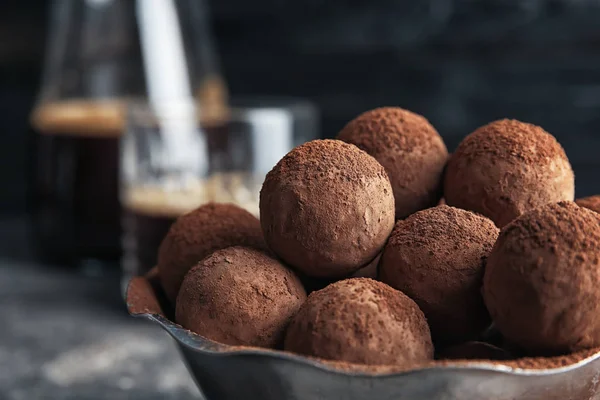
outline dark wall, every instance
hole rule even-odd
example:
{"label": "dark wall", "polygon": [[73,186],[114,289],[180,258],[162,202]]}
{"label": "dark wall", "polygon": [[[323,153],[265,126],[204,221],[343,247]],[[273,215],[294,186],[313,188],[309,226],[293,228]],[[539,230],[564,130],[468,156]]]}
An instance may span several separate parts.
{"label": "dark wall", "polygon": [[22,213],[27,207],[30,169],[31,138],[32,134],[28,124],[28,115],[38,87],[46,26],[46,2],[42,1],[23,2],[15,1],[0,2],[0,182],[3,188],[0,192],[0,213]]}
{"label": "dark wall", "polygon": [[265,0],[236,10],[233,0],[223,0],[212,4],[218,21],[216,27],[224,64],[231,86],[237,90],[250,92],[266,90],[301,95],[315,99],[324,111],[324,135],[333,137],[346,121],[362,111],[381,105],[401,105],[423,114],[438,128],[452,149],[464,135],[480,125],[498,118],[511,117],[539,124],[558,137],[568,153],[577,173],[578,196],[600,192],[600,185],[594,177],[600,170],[597,154],[600,148],[600,43],[600,3],[593,1],[519,1],[499,0],[477,1],[442,0],[404,1],[385,0],[366,2],[345,0],[292,2]]}
{"label": "dark wall", "polygon": [[[212,0],[213,25],[225,75],[234,94],[280,94],[302,96],[313,100],[322,108],[324,136],[334,136],[344,123],[360,112],[380,105],[399,105],[424,114],[443,134],[450,148],[454,148],[459,139],[481,124],[500,117],[512,117],[539,124],[557,136],[568,152],[577,174],[578,196],[600,192],[600,185],[594,177],[600,170],[596,155],[600,148],[600,72],[600,6],[593,0],[527,1],[491,0],[484,1],[436,0],[405,1],[311,0],[296,2],[281,0]],[[37,86],[44,39],[46,2],[13,2],[0,4],[0,122],[3,128],[0,156],[3,161],[0,177],[7,188],[0,197],[0,210],[13,212],[26,210],[26,159],[29,149],[27,117]]]}

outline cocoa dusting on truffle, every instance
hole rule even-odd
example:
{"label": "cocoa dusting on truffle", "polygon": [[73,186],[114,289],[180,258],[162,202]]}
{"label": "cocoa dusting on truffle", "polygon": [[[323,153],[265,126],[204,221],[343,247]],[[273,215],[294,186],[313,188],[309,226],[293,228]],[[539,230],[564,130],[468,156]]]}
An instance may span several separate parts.
{"label": "cocoa dusting on truffle", "polygon": [[516,368],[535,370],[551,369],[563,367],[577,363],[599,352],[600,352],[600,348],[593,348],[575,352],[570,354],[560,356],[548,357],[526,357],[502,362],[498,362],[498,364],[505,365]]}
{"label": "cocoa dusting on truffle", "polygon": [[383,168],[375,159],[356,147],[337,140],[315,140],[295,148],[282,159],[267,176],[260,194],[260,216],[265,239],[272,250],[287,263],[310,277],[339,278],[352,273],[372,260],[382,249],[393,227],[394,221],[394,200],[389,180]]}
{"label": "cocoa dusting on truffle", "polygon": [[353,278],[337,282],[311,294],[289,326],[285,340],[285,350],[326,359],[366,364],[385,364],[408,365],[432,359],[433,351],[429,329],[422,312],[414,302],[402,293],[382,283],[366,278]]}
{"label": "cocoa dusting on truffle", "polygon": [[222,204],[208,203],[189,213],[183,215],[176,220],[163,240],[158,253],[158,267],[160,279],[167,296],[172,302],[176,299],[179,288],[188,270],[204,258],[216,250],[236,245],[254,247],[260,249],[266,249],[258,219],[247,211],[232,204]]}
{"label": "cocoa dusting on truffle", "polygon": [[577,199],[576,202],[580,207],[584,207],[593,211],[600,213],[600,195],[593,195],[595,196],[591,196],[583,198]]}
{"label": "cocoa dusting on truffle", "polygon": [[499,233],[498,229],[491,220],[468,211],[442,205],[415,213],[404,220],[398,221],[384,250],[380,266],[380,280],[401,291],[414,300],[423,311],[430,325],[434,341],[444,343],[453,343],[476,339],[479,335],[490,323],[489,315],[484,305],[480,290],[482,284],[485,261]]}
{"label": "cocoa dusting on truffle", "polygon": [[487,360],[489,361],[494,360],[509,360],[515,358],[507,351],[488,343],[474,341],[447,347],[438,353],[438,359]]}
{"label": "cocoa dusting on truffle", "polygon": [[488,259],[484,280],[484,299],[497,327],[506,338],[525,349],[530,354],[562,354],[600,345],[600,292],[598,288],[600,281],[600,215],[570,202],[561,202],[543,206],[522,215],[503,229]]}
{"label": "cocoa dusting on truffle", "polygon": [[184,327],[214,341],[232,345],[242,345],[274,348],[281,345],[285,330],[290,320],[306,299],[306,294],[299,279],[292,272],[277,261],[261,251],[244,247],[232,247],[214,252],[189,271],[184,280],[176,302],[176,321]]}
{"label": "cocoa dusting on truffle", "polygon": [[[387,374],[413,370],[421,368],[452,366],[469,366],[476,362],[489,363],[527,370],[542,370],[563,367],[578,363],[600,352],[600,347],[580,351],[566,355],[549,357],[527,357],[508,360],[488,360],[484,359],[472,360],[424,360],[419,362],[397,365],[365,365],[340,361],[325,360],[317,357],[307,356],[340,371],[355,372],[364,372],[372,374]],[[156,297],[151,290],[157,288],[148,284],[147,278],[140,277],[131,280],[127,300],[128,306],[132,312],[143,312],[148,311],[165,316],[156,307]],[[246,350],[254,348],[241,346],[227,346],[218,349],[225,351]],[[147,295],[137,296],[137,292],[151,288]]]}
{"label": "cocoa dusting on truffle", "polygon": [[425,117],[397,107],[384,107],[365,112],[347,124],[338,135],[338,139],[357,146],[377,159],[384,167],[390,179],[394,193],[395,201],[396,218],[403,218],[419,210],[436,205],[442,194],[442,178],[444,167],[448,158],[448,152],[442,138]]}
{"label": "cocoa dusting on truffle", "polygon": [[564,150],[554,137],[538,126],[513,120],[506,119],[493,122],[478,129],[464,139],[450,159],[445,173],[444,194],[447,204],[481,213],[491,219],[501,228],[520,214],[545,204],[574,199],[574,175]]}
{"label": "cocoa dusting on truffle", "polygon": [[152,286],[151,282],[147,277],[136,276],[131,279],[128,285],[127,292],[127,305],[129,313],[134,315],[146,313],[164,315],[163,311],[156,295],[156,288]]}

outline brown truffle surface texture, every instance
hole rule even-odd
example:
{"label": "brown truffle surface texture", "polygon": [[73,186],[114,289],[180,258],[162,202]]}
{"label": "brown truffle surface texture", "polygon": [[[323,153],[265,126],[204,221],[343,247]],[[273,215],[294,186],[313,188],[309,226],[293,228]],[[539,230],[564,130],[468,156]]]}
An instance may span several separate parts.
{"label": "brown truffle surface texture", "polygon": [[547,355],[567,353],[600,345],[600,242],[600,214],[578,206],[573,202],[561,202],[543,206],[522,215],[503,229],[488,259],[484,279],[484,299],[497,328],[506,338],[531,354]]}
{"label": "brown truffle surface texture", "polygon": [[509,360],[514,358],[508,351],[488,343],[475,341],[472,341],[448,347],[439,352],[438,357],[440,359],[453,359],[476,360]]}
{"label": "brown truffle surface texture", "polygon": [[411,299],[402,293],[380,282],[367,278],[352,278],[334,283],[321,290],[312,293],[293,320],[288,329],[285,340],[285,350],[326,359],[373,365],[409,365],[432,359],[433,351],[429,328],[422,312]]}
{"label": "brown truffle surface texture", "polygon": [[214,252],[189,271],[184,280],[176,302],[176,321],[184,327],[209,339],[226,344],[275,348],[282,345],[283,336],[290,320],[306,299],[306,294],[300,281],[295,274],[276,260],[261,251],[245,247],[231,247]]}
{"label": "brown truffle surface texture", "polygon": [[372,157],[355,146],[336,140],[315,140],[304,144],[292,150],[268,173],[260,193],[260,211],[261,223],[266,242],[272,250],[287,263],[308,276],[323,278],[339,278],[347,276],[373,260],[383,247],[394,225],[394,200],[390,183],[384,168]]}
{"label": "brown truffle surface texture", "polygon": [[491,220],[472,212],[443,205],[417,212],[406,219],[398,221],[384,250],[380,266],[380,280],[401,291],[414,300],[423,311],[429,323],[434,341],[444,343],[457,343],[475,339],[490,323],[490,317],[485,307],[481,293],[485,261],[498,236],[499,230]]}
{"label": "brown truffle surface texture", "polygon": [[448,205],[471,210],[486,216],[494,221],[498,227],[502,227],[524,212],[546,204],[562,201],[574,201],[574,174],[564,150],[554,137],[538,126],[514,120],[505,119],[493,122],[478,129],[465,138],[451,157],[445,172],[444,197]]}
{"label": "brown truffle surface texture", "polygon": [[216,250],[238,245],[266,249],[259,222],[257,218],[245,210],[233,204],[225,204],[209,203],[179,217],[173,224],[162,242],[158,252],[158,269],[161,283],[168,298],[174,302],[185,275],[189,270],[193,266]]}
{"label": "brown truffle surface texture", "polygon": [[384,167],[390,179],[395,199],[395,210],[396,218],[403,218],[419,210],[436,205],[442,194],[443,171],[448,159],[448,152],[442,138],[425,117],[398,107],[382,107],[364,113],[349,122],[340,132],[336,138],[357,146],[377,159]]}
{"label": "brown truffle surface texture", "polygon": [[593,211],[600,213],[600,195],[593,195],[595,196],[591,196],[582,198],[576,200],[576,202],[580,207],[584,207]]}

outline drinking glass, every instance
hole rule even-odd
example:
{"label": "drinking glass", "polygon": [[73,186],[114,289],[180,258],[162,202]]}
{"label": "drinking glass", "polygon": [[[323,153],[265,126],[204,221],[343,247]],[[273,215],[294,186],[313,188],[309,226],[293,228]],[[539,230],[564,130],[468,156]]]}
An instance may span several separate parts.
{"label": "drinking glass", "polygon": [[191,102],[147,103],[133,103],[129,108],[126,130],[121,144],[121,184],[120,197],[123,210],[123,230],[122,243],[124,254],[122,262],[125,279],[133,275],[143,275],[156,264],[158,249],[170,226],[178,216],[208,202],[234,203],[259,217],[259,192],[266,174],[290,149],[304,142],[318,137],[318,113],[311,103],[302,100],[278,98],[246,98],[232,101],[227,118],[216,123],[199,118],[196,108]]}

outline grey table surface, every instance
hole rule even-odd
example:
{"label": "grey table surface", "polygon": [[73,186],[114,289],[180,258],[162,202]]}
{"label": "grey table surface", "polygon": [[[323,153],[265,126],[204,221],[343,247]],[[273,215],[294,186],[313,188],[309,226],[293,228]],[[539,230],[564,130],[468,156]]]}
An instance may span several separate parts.
{"label": "grey table surface", "polygon": [[1,254],[0,261],[0,398],[9,400],[32,399],[196,399],[202,398],[186,368],[172,339],[158,327],[131,317],[127,314],[120,292],[118,269],[105,270],[92,266],[77,270],[45,266],[27,260],[28,249],[24,248],[20,237],[23,233],[22,228],[14,230],[11,222],[0,227]]}

